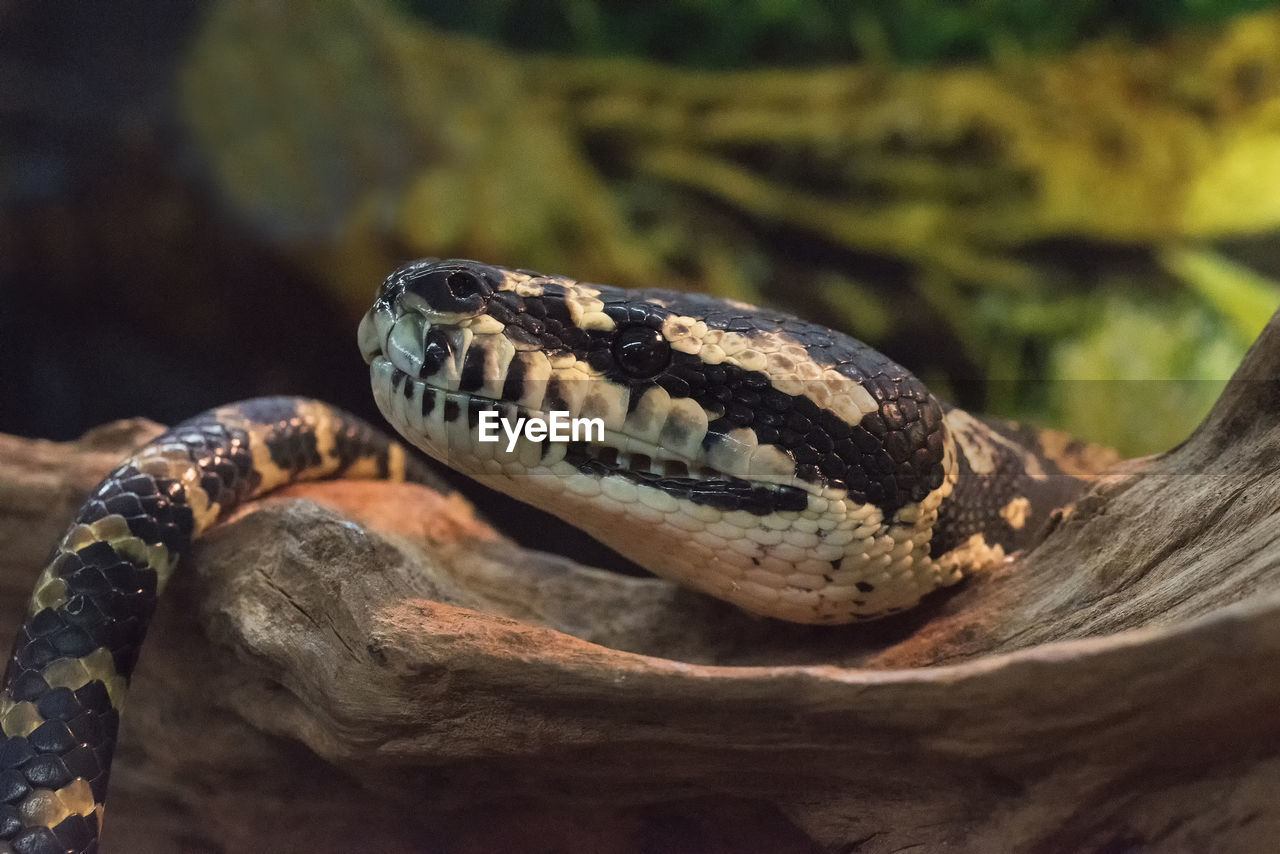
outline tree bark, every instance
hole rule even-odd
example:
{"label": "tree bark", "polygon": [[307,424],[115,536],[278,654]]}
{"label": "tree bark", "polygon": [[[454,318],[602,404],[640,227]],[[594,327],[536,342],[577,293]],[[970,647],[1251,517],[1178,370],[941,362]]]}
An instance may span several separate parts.
{"label": "tree bark", "polygon": [[[162,604],[130,696],[105,838],[114,851],[243,850],[890,851],[1270,850],[1280,825],[1280,351],[1280,320],[1272,320],[1208,418],[1187,442],[1163,456],[1127,463],[1105,478],[1030,551],[899,618],[844,628],[798,627],[753,618],[660,580],[624,577],[521,548],[472,512],[463,498],[411,485],[337,483],[302,486],[249,506],[201,540]],[[63,445],[0,436],[0,629],[12,632],[32,579],[79,497],[132,445],[157,432],[154,425],[129,421]]]}

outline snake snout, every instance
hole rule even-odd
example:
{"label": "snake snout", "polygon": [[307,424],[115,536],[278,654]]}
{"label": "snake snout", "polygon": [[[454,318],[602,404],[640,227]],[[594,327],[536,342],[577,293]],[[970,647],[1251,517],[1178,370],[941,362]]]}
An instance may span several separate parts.
{"label": "snake snout", "polygon": [[447,260],[423,259],[403,266],[393,273],[384,285],[384,294],[389,289],[399,295],[404,306],[423,313],[431,318],[457,320],[482,314],[489,299],[499,288],[503,279],[501,272],[492,267],[472,261],[452,259]]}
{"label": "snake snout", "polygon": [[[465,346],[462,329],[485,314],[491,298],[502,286],[504,275],[500,269],[469,260],[425,258],[404,264],[384,280],[373,306],[362,320],[358,335],[361,352],[367,364],[380,356],[387,356],[398,369],[416,375],[430,354],[423,349],[431,344],[423,337],[428,330],[449,331]],[[454,350],[461,355],[467,347],[461,346]]]}

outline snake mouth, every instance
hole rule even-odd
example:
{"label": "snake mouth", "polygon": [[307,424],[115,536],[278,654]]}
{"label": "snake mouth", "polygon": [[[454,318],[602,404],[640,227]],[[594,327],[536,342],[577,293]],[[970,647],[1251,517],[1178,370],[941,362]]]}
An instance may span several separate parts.
{"label": "snake mouth", "polygon": [[403,372],[390,357],[379,354],[369,359],[375,398],[385,417],[424,452],[454,468],[478,475],[494,462],[505,463],[501,470],[508,479],[579,474],[601,481],[616,478],[698,504],[725,510],[745,510],[755,515],[806,509],[811,491],[794,479],[768,475],[742,477],[606,426],[595,439],[559,441],[546,438],[534,442],[522,436],[507,446],[508,436],[499,432],[496,443],[479,443],[476,432],[483,413],[493,412],[511,424],[523,419],[545,419],[549,413],[513,402],[440,386]]}
{"label": "snake mouth", "polygon": [[617,446],[626,443],[619,440],[616,444],[585,442],[568,444],[565,457],[581,469],[589,469],[608,474],[627,474],[643,480],[658,479],[689,479],[703,482],[736,479],[707,465],[664,455],[662,449],[653,449],[625,451]]}

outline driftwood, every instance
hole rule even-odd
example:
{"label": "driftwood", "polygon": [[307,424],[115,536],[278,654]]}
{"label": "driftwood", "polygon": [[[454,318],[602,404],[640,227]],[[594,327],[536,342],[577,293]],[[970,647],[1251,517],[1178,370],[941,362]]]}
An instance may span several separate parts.
{"label": "driftwood", "polygon": [[[756,619],[658,580],[621,576],[521,548],[475,516],[465,500],[412,485],[314,484],[252,505],[203,539],[163,603],[132,692],[114,778],[106,841],[117,851],[737,851],[1265,851],[1280,835],[1280,314],[1270,324],[1201,428],[1180,448],[1110,474],[1029,553],[893,621],[843,628],[792,627]],[[11,631],[27,586],[78,498],[127,446],[158,428],[130,421],[64,446],[0,436],[0,528],[4,631]]]}

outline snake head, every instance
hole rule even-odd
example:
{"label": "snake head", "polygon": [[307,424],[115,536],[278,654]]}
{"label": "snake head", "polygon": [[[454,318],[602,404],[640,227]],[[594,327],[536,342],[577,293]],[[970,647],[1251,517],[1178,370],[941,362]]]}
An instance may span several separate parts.
{"label": "snake head", "polygon": [[[940,406],[913,376],[873,350],[829,329],[738,302],[672,291],[623,289],[460,260],[425,259],[405,265],[386,278],[358,333],[379,409],[396,429],[430,456],[508,494],[562,517],[644,566],[762,613],[813,622],[839,621],[904,607],[941,582],[927,555],[930,527],[949,484],[947,435]],[[548,424],[558,412],[567,422],[598,422],[579,433],[518,432],[533,419]]]}

